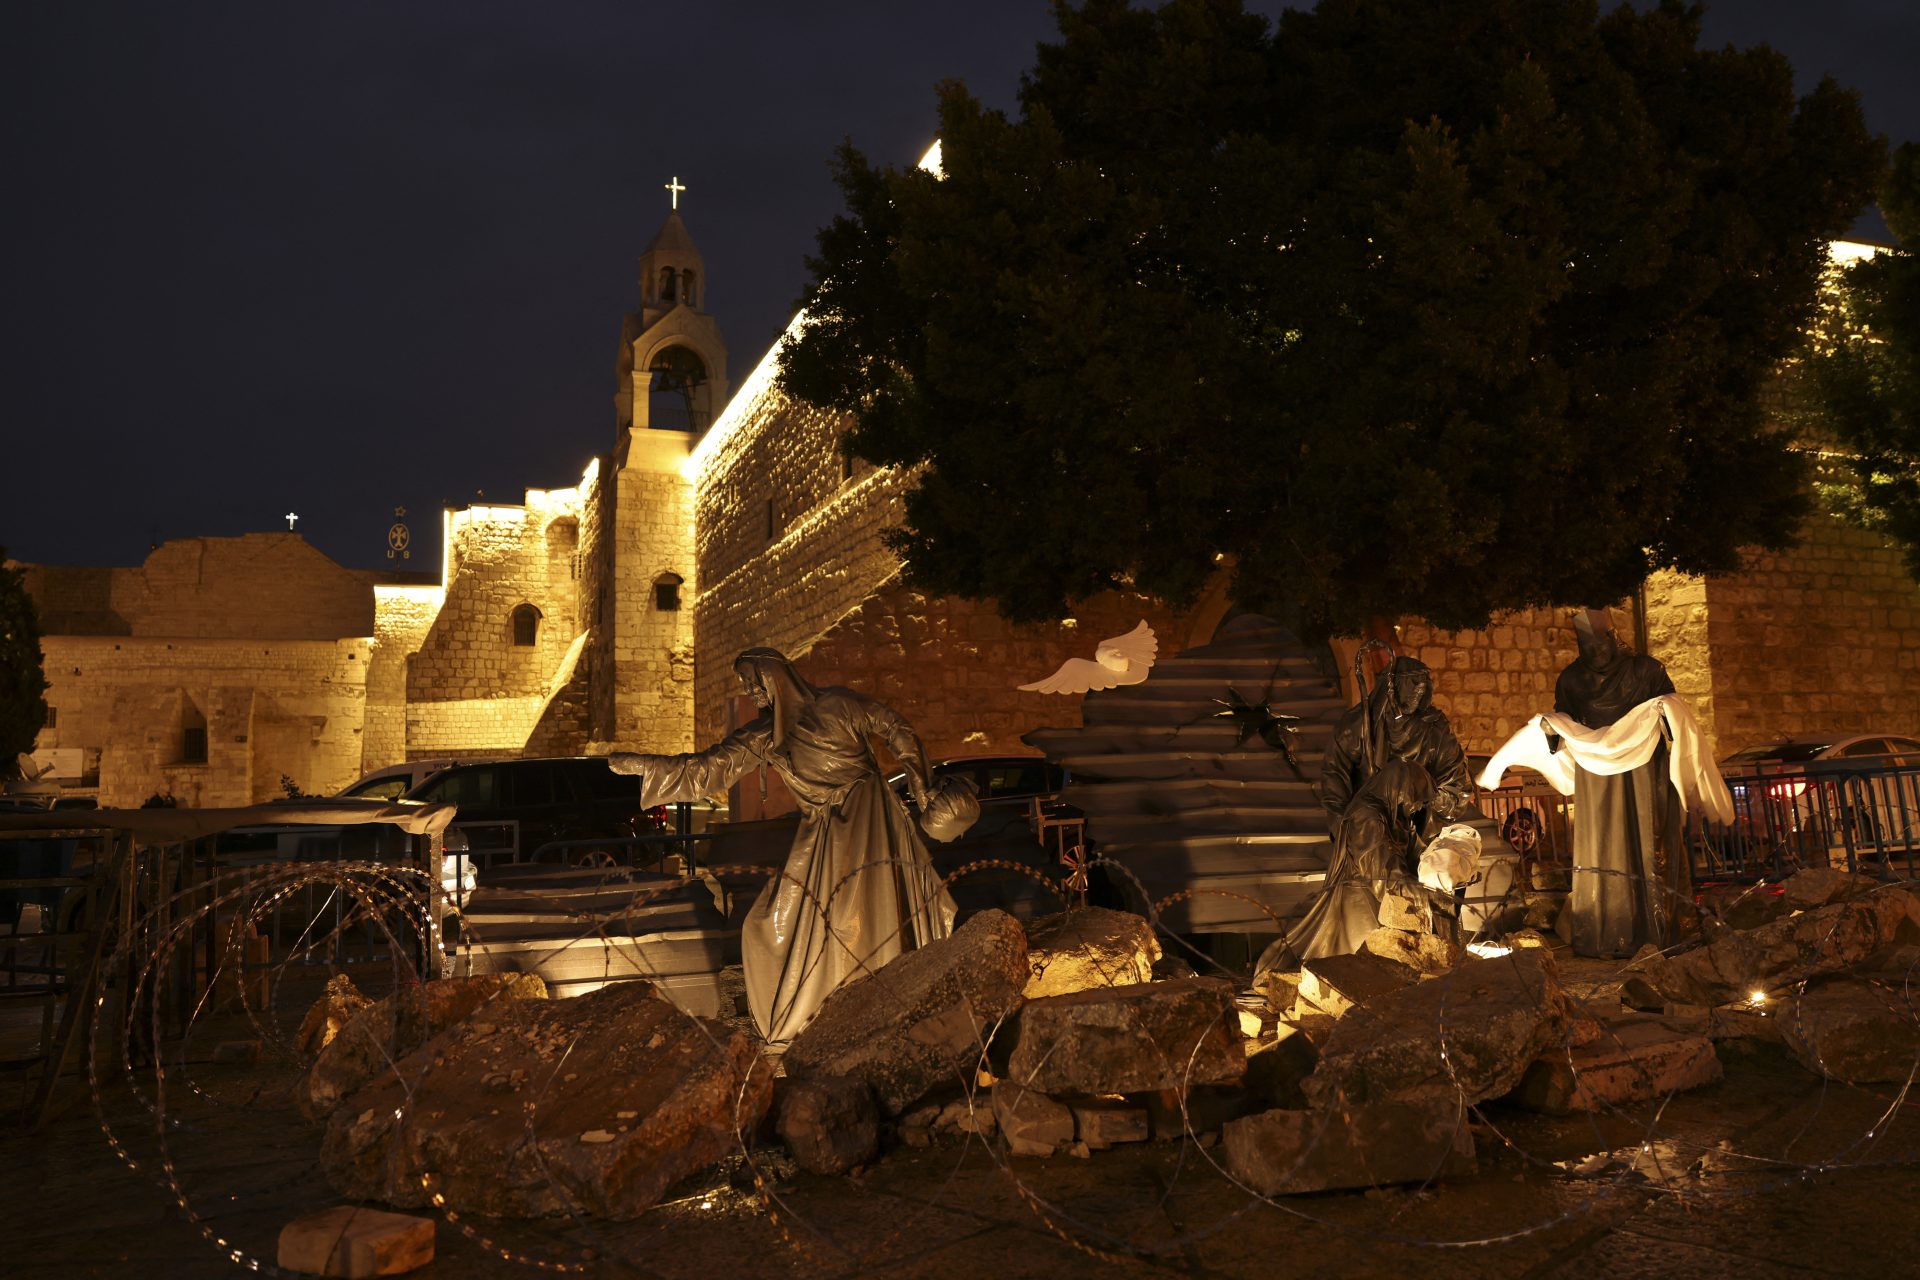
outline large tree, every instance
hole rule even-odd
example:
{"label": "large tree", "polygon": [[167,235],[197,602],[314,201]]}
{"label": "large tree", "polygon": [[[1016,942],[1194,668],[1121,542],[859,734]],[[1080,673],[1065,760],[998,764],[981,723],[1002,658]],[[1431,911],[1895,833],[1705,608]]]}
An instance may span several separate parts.
{"label": "large tree", "polygon": [[23,572],[7,565],[5,548],[0,546],[0,782],[16,776],[18,755],[31,752],[36,736],[45,723],[47,708],[43,695],[48,685],[43,673],[38,616],[33,599],[25,589]]}
{"label": "large tree", "polygon": [[1842,511],[1866,526],[1884,531],[1901,544],[1910,573],[1920,581],[1920,143],[1907,142],[1898,151],[1879,203],[1899,246],[1846,267],[1835,282],[1831,308],[1811,330],[1808,355],[1795,386],[1811,432],[1822,443],[1837,447],[1840,456],[1829,470],[1821,491]]}
{"label": "large tree", "polygon": [[873,165],[848,145],[836,162],[847,211],[821,232],[804,305],[813,321],[782,356],[788,391],[852,415],[847,448],[880,464],[926,464],[895,542],[914,581],[938,591],[994,600],[1015,619],[1056,617],[1074,599],[1125,584],[1183,603],[1225,562],[1238,601],[1348,629],[1370,614],[1418,613],[1444,625],[1479,625],[1497,608],[1619,599],[1653,569],[1728,570],[1743,546],[1788,544],[1805,507],[1803,466],[1756,406],[1755,390],[1794,345],[1831,239],[1865,203],[1883,156],[1852,95],[1827,81],[1796,102],[1790,66],[1773,50],[1701,50],[1697,8],[1610,13],[1570,0],[1327,0],[1272,27],[1231,0],[1179,0],[1153,12],[1095,0],[1057,10],[1059,41],[1041,47],[1011,119],[949,83],[939,91],[943,176]]}

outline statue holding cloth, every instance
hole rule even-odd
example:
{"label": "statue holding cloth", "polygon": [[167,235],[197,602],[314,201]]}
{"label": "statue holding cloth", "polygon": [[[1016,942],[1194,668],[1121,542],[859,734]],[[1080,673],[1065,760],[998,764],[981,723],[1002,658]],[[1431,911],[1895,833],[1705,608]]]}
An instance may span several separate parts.
{"label": "statue holding cloth", "polygon": [[1676,907],[1691,900],[1691,879],[1682,823],[1687,808],[1700,808],[1718,821],[1732,820],[1732,801],[1690,710],[1657,659],[1632,653],[1621,644],[1606,610],[1588,610],[1574,617],[1579,657],[1562,672],[1556,686],[1554,713],[1535,716],[1500,748],[1481,775],[1481,786],[1495,787],[1506,768],[1518,765],[1536,770],[1562,794],[1574,795],[1572,910],[1573,947],[1577,955],[1626,958],[1648,943],[1664,947],[1676,942]]}
{"label": "statue holding cloth", "polygon": [[768,882],[746,917],[742,937],[744,979],[754,1022],[773,1049],[784,1048],[840,985],[877,970],[900,954],[951,934],[956,911],[904,804],[888,786],[869,739],[878,737],[900,761],[924,825],[938,838],[951,838],[970,824],[979,807],[964,779],[954,788],[932,784],[923,746],[904,718],[879,702],[847,689],[813,687],[776,650],[754,647],[739,654],[733,669],[762,714],[707,750],[683,755],[612,753],[609,763],[616,772],[640,775],[643,806],[694,799],[728,787],[757,767],[773,768],[797,801],[801,819],[782,875]]}

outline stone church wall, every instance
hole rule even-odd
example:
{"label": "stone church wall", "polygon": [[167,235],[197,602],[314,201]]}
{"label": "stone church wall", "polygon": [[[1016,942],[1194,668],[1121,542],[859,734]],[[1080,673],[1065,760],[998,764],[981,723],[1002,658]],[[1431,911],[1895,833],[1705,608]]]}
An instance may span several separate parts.
{"label": "stone church wall", "polygon": [[[633,429],[617,454],[612,478],[614,509],[609,522],[616,570],[605,583],[608,632],[605,641],[613,664],[612,694],[616,710],[608,722],[610,744],[621,749],[673,753],[692,749],[694,608],[701,578],[694,555],[694,493],[684,468],[694,437],[682,431]],[[658,592],[661,585],[675,585],[673,592]]]}
{"label": "stone church wall", "polygon": [[409,658],[420,649],[439,609],[443,593],[439,586],[374,586],[375,626],[367,674],[365,726],[363,736],[362,772],[368,772],[407,760],[407,675]]}
{"label": "stone church wall", "polygon": [[[525,505],[475,507],[449,514],[446,530],[447,563],[445,599],[417,651],[409,658],[407,671],[406,756],[415,759],[477,754],[518,754],[537,720],[553,678],[576,635],[579,615],[579,490],[528,491]],[[513,614],[523,604],[539,611],[534,645],[516,645]]]}
{"label": "stone church wall", "polygon": [[[155,793],[172,794],[183,805],[242,805],[280,797],[282,773],[309,794],[330,794],[360,776],[369,645],[365,639],[282,641],[87,637],[50,635],[41,640],[56,722],[36,739],[37,750],[78,749],[97,771],[99,801],[103,807],[136,807]],[[205,761],[188,761],[187,729],[204,731]]]}

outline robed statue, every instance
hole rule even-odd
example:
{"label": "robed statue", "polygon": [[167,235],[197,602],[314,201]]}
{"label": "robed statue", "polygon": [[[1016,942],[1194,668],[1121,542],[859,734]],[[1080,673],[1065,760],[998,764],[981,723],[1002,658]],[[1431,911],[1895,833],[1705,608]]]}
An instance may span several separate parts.
{"label": "robed statue", "polygon": [[782,778],[797,803],[801,820],[783,874],[768,883],[747,915],[742,934],[743,971],[752,1017],[771,1047],[784,1048],[839,986],[951,932],[956,912],[907,809],[887,783],[869,740],[878,738],[899,761],[924,824],[951,808],[953,797],[932,785],[924,748],[904,718],[879,702],[844,688],[815,688],[776,650],[755,647],[739,654],[734,670],[761,714],[706,751],[677,755],[614,753],[609,760],[614,771],[640,775],[643,806],[693,799],[725,789],[756,768],[771,768]]}
{"label": "robed statue", "polygon": [[1424,901],[1417,882],[1420,849],[1468,805],[1472,787],[1465,755],[1444,713],[1432,705],[1433,678],[1430,669],[1416,658],[1396,656],[1373,689],[1337,721],[1318,787],[1333,847],[1324,887],[1295,928],[1272,946],[1260,961],[1260,969],[1295,966],[1310,959],[1354,952],[1378,925],[1382,896],[1395,890]]}
{"label": "robed statue", "polygon": [[1537,770],[1561,793],[1574,796],[1572,819],[1573,870],[1570,917],[1574,952],[1590,957],[1624,957],[1649,944],[1665,947],[1677,941],[1681,909],[1691,905],[1691,881],[1682,823],[1691,807],[1723,822],[1732,819],[1731,799],[1694,718],[1659,660],[1626,649],[1605,610],[1588,610],[1573,618],[1579,656],[1565,668],[1556,683],[1554,712],[1535,717],[1496,752],[1479,781],[1495,787],[1506,768],[1518,765]]}

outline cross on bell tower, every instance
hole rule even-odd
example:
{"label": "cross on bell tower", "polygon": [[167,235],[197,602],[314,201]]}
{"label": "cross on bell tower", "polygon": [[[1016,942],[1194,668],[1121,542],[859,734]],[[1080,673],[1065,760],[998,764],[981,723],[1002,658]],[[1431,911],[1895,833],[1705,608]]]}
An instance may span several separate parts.
{"label": "cross on bell tower", "polygon": [[676,174],[662,188],[670,194],[670,211],[639,258],[640,309],[626,318],[622,333],[615,421],[620,428],[657,428],[701,433],[713,420],[727,399],[726,349],[713,318],[704,312],[706,267],[678,209],[678,200],[689,188]]}

